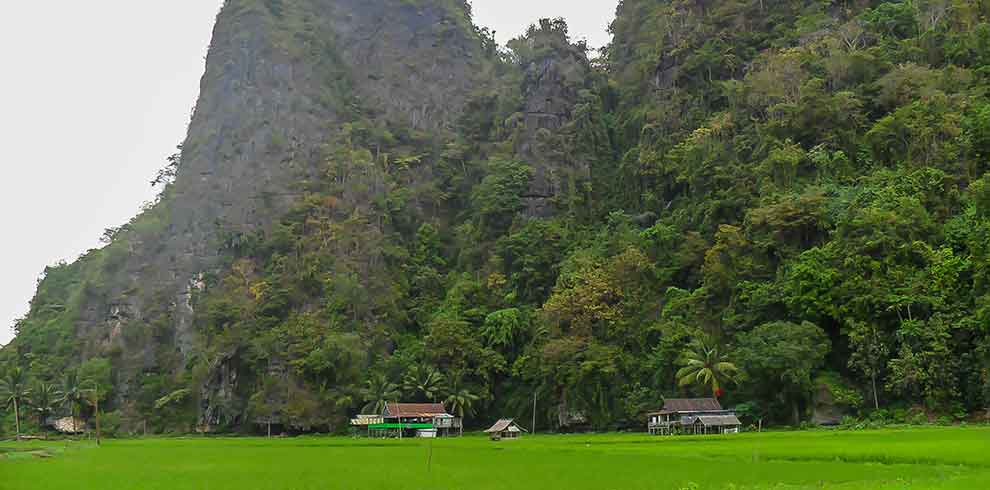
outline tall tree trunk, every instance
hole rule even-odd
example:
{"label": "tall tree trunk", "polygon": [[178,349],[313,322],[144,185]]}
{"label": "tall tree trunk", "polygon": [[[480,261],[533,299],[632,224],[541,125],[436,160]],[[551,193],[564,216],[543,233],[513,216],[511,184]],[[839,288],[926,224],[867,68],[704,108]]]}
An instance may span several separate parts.
{"label": "tall tree trunk", "polygon": [[874,372],[871,377],[872,381],[872,385],[875,404],[875,408],[879,411],[879,406],[877,386],[876,375]]}
{"label": "tall tree trunk", "polygon": [[560,390],[560,401],[558,404],[558,427],[566,427],[569,423],[569,410],[567,392],[565,387]]}
{"label": "tall tree trunk", "polygon": [[101,446],[101,425],[99,403],[99,395],[94,395],[95,399],[95,406],[96,428],[96,440],[97,446]]}
{"label": "tall tree trunk", "polygon": [[19,401],[17,397],[14,397],[13,400],[15,416],[15,420],[16,440],[20,441],[20,434],[19,411]]}
{"label": "tall tree trunk", "polygon": [[795,399],[792,405],[794,423],[795,427],[800,426],[800,417],[799,400]]}
{"label": "tall tree trunk", "polygon": [[[536,432],[536,428],[537,406],[537,394],[538,392],[534,389],[533,406],[532,424],[531,429],[533,434],[537,433]],[[990,409],[988,409],[988,414],[990,414]]]}

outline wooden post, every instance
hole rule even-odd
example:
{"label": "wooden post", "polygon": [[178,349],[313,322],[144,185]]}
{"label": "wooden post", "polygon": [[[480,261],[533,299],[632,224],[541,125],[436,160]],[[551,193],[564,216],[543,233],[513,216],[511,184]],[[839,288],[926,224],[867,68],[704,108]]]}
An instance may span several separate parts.
{"label": "wooden post", "polygon": [[433,446],[433,442],[432,438],[429,442],[429,452],[428,461],[427,472],[429,473],[431,472],[432,464]]}

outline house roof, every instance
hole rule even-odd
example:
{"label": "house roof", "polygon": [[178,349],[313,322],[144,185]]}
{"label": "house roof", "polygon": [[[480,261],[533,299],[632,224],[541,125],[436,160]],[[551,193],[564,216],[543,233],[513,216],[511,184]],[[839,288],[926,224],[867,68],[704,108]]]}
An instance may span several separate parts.
{"label": "house roof", "polygon": [[703,415],[696,418],[706,426],[710,427],[717,426],[742,426],[741,421],[734,415]]}
{"label": "house roof", "polygon": [[519,426],[514,421],[514,419],[500,419],[490,428],[485,431],[487,433],[497,433],[507,431],[514,432],[525,431],[525,429]]}
{"label": "house roof", "polygon": [[383,415],[387,417],[430,417],[447,415],[444,405],[439,403],[396,403],[390,402],[386,404],[385,411]]}
{"label": "house roof", "polygon": [[717,399],[711,398],[696,398],[694,399],[666,399],[663,410],[664,413],[689,412],[698,412],[719,411],[724,410]]}
{"label": "house roof", "polygon": [[62,417],[56,419],[50,424],[59,432],[65,434],[73,434],[84,433],[86,426],[86,422],[78,417]]}
{"label": "house roof", "polygon": [[359,415],[350,421],[352,426],[367,426],[384,423],[384,419],[382,415]]}

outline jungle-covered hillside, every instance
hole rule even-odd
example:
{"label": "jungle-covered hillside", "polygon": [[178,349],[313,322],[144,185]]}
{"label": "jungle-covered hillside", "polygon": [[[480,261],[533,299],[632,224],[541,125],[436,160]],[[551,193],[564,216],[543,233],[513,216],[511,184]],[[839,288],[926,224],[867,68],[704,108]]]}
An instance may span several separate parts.
{"label": "jungle-covered hillside", "polygon": [[[611,28],[614,41],[598,53],[571,39],[564,20],[540,19],[526,35],[500,47],[489,30],[474,26],[469,5],[461,0],[228,0],[221,13],[188,138],[160,175],[161,197],[130,223],[107,231],[105,247],[48,270],[12,344],[0,351],[0,363],[34,393],[95,379],[112,425],[123,431],[253,430],[270,421],[289,431],[346,431],[349,416],[378,410],[385,401],[439,401],[478,424],[509,415],[528,421],[535,402],[539,429],[637,428],[668,396],[717,396],[750,423],[802,424],[858,417],[901,421],[964,420],[990,407],[990,3],[983,0],[826,1],[724,0],[622,0]],[[81,400],[49,408],[52,412],[92,412]]]}

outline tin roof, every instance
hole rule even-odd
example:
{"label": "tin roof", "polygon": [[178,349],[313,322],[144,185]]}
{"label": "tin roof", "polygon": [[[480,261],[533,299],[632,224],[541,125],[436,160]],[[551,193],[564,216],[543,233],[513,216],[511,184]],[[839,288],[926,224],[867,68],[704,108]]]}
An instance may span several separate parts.
{"label": "tin roof", "polygon": [[440,403],[398,403],[388,402],[386,406],[383,416],[388,417],[431,417],[447,415],[444,405]]}
{"label": "tin roof", "polygon": [[741,421],[734,415],[703,415],[696,418],[706,426],[710,427],[719,426],[742,426]]}
{"label": "tin roof", "polygon": [[507,431],[513,432],[526,431],[517,425],[514,421],[514,419],[500,419],[490,428],[485,431],[487,433],[497,433]]}
{"label": "tin roof", "polygon": [[692,412],[719,411],[724,410],[717,399],[711,398],[696,398],[694,399],[666,399],[663,410],[665,412]]}
{"label": "tin roof", "polygon": [[53,421],[51,425],[59,432],[65,434],[77,434],[85,432],[86,425],[85,421],[77,417],[61,417]]}

